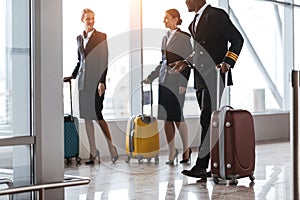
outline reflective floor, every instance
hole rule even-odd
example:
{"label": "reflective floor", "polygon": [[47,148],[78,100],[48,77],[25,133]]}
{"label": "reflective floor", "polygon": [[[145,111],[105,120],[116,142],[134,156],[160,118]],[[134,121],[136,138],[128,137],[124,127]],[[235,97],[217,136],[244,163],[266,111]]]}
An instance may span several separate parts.
{"label": "reflective floor", "polygon": [[74,187],[65,189],[65,199],[70,200],[118,199],[124,200],[129,199],[144,200],[165,199],[170,200],[181,199],[188,200],[197,199],[202,200],[219,199],[238,200],[243,199],[252,200],[256,199],[263,200],[285,200],[293,199],[290,194],[291,175],[290,156],[290,146],[289,142],[283,141],[276,141],[278,142],[260,143],[256,145],[256,157],[255,180],[253,186],[249,178],[238,179],[238,185],[234,186],[225,182],[217,185],[210,179],[205,183],[196,183],[197,179],[184,176],[180,173],[184,169],[190,169],[193,165],[197,156],[196,149],[193,149],[192,160],[192,164],[178,164],[174,166],[169,166],[165,165],[168,152],[160,152],[159,163],[155,164],[153,159],[149,164],[147,160],[139,164],[136,159],[131,159],[129,163],[125,163],[125,156],[121,156],[119,160],[114,164],[107,158],[101,158],[101,164],[92,166],[87,166],[84,164],[77,166],[74,164],[65,167],[65,174],[70,175],[82,176],[91,178],[91,183],[88,185]]}

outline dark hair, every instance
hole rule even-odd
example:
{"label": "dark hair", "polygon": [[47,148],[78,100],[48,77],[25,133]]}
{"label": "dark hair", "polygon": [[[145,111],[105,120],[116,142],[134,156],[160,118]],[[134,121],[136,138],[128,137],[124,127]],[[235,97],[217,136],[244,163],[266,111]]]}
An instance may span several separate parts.
{"label": "dark hair", "polygon": [[174,18],[178,18],[177,25],[181,25],[182,21],[181,17],[180,19],[180,14],[178,10],[176,9],[170,9],[165,12],[167,13],[173,17]]}

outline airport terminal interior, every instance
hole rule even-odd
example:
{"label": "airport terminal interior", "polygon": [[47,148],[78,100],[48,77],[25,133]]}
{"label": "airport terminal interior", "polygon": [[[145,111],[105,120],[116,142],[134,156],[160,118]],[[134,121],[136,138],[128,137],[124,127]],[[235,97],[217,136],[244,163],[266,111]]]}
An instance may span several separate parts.
{"label": "airport terminal interior", "polygon": [[[165,11],[174,8],[179,11],[182,21],[179,27],[182,31],[189,32],[188,28],[196,13],[188,11],[186,0],[62,0],[0,0],[0,200],[99,200],[139,199],[194,200],[244,199],[253,200],[291,200],[300,198],[299,137],[299,122],[300,38],[300,0],[205,0],[211,6],[223,9],[244,39],[243,46],[232,71],[233,85],[225,89],[226,104],[236,109],[247,110],[253,116],[255,153],[254,181],[247,177],[237,179],[237,183],[230,180],[216,180],[209,176],[206,181],[182,175],[181,171],[191,169],[196,163],[202,128],[199,121],[201,113],[194,89],[194,75],[192,70],[187,84],[183,111],[188,131],[188,146],[192,148],[191,161],[184,164],[175,162],[174,165],[166,165],[169,153],[162,119],[158,121],[159,150],[157,156],[150,159],[128,158],[128,123],[132,117],[142,113],[156,117],[158,113],[158,91],[159,81],[155,79],[151,87],[140,83],[159,65],[162,58],[161,46],[163,37],[167,30],[164,23]],[[84,25],[81,20],[81,13],[84,8],[92,9],[95,13],[94,28],[106,34],[106,40],[108,48],[108,69],[106,79],[106,87],[102,113],[111,132],[113,142],[119,154],[117,161],[112,163],[105,136],[98,125],[94,120],[96,149],[100,152],[100,163],[96,162],[92,165],[85,165],[90,156],[90,148],[84,121],[79,115],[79,79],[73,79],[70,84],[63,82],[63,78],[71,75],[78,61],[78,50],[76,36],[83,35]],[[76,120],[77,155],[66,160],[66,118],[69,114]],[[180,135],[176,129],[174,141],[175,147],[179,150],[178,159],[182,159],[182,145]],[[142,99],[152,95],[152,102],[148,98],[142,106]]]}

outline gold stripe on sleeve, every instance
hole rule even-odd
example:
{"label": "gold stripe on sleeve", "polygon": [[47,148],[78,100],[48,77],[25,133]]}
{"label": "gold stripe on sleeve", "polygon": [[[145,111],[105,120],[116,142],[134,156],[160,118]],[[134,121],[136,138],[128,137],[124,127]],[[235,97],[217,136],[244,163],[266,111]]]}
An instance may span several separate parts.
{"label": "gold stripe on sleeve", "polygon": [[233,52],[229,51],[226,53],[226,57],[230,58],[235,61],[237,61],[238,57],[238,55]]}

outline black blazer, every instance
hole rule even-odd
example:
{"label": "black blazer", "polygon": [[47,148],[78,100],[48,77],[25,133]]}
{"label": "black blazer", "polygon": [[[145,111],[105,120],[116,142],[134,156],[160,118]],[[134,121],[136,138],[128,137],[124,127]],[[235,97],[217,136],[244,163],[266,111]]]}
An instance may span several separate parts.
{"label": "black blazer", "polygon": [[[187,33],[178,29],[177,30],[174,35],[169,42],[166,47],[166,49],[163,49],[163,44],[162,47],[162,55],[164,50],[166,51],[167,65],[176,61],[185,59],[188,55],[190,55],[192,51],[192,47],[190,39],[190,34]],[[190,68],[187,67],[187,68],[180,73],[178,74],[174,74],[166,73],[165,83],[164,81],[163,85],[165,85],[170,89],[178,90],[178,86],[187,87],[187,83],[190,75]],[[160,73],[159,73],[161,66],[162,60],[159,65],[151,73],[147,78],[152,82],[155,78],[159,77],[160,80]],[[172,69],[168,66],[168,70]]]}
{"label": "black blazer", "polygon": [[[196,33],[192,36],[194,40],[194,47],[195,53],[193,57],[187,60],[195,65],[195,88],[197,89],[207,87],[203,80],[208,72],[208,68],[215,68],[216,65],[225,62],[229,64],[233,69],[237,58],[232,60],[232,56],[227,55],[231,52],[238,56],[242,48],[244,40],[241,34],[233,24],[229,18],[228,14],[224,10],[217,8],[208,5],[201,16],[196,28]],[[231,74],[229,71],[228,81],[228,85],[233,85]],[[191,32],[192,22],[189,27],[190,32],[193,34],[193,30]],[[228,41],[231,44],[228,48]],[[201,78],[200,73],[202,76]]]}
{"label": "black blazer", "polygon": [[106,34],[98,31],[94,30],[87,44],[85,50],[83,44],[83,39],[82,35],[77,35],[78,57],[78,61],[76,66],[72,74],[74,77],[78,76],[78,90],[88,90],[94,92],[97,87],[99,82],[106,84],[106,79],[108,64],[108,49],[107,45]]}

